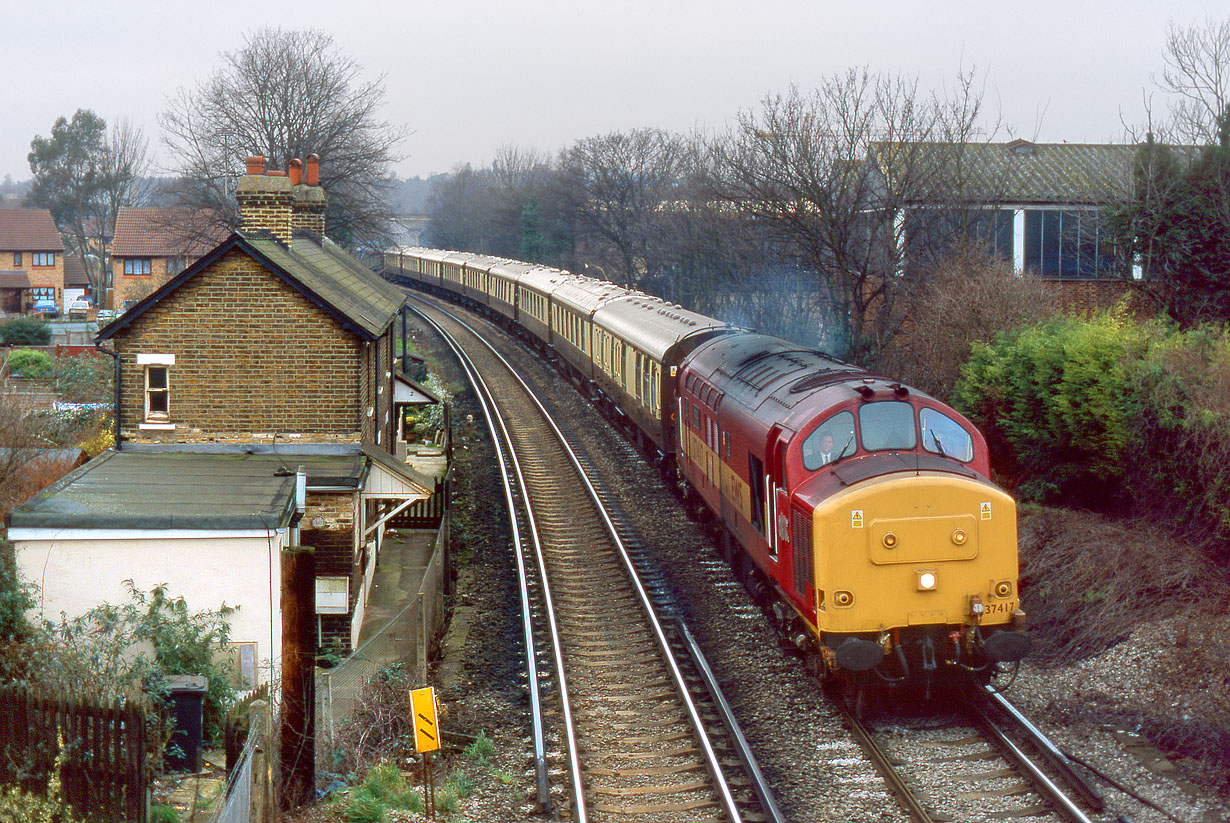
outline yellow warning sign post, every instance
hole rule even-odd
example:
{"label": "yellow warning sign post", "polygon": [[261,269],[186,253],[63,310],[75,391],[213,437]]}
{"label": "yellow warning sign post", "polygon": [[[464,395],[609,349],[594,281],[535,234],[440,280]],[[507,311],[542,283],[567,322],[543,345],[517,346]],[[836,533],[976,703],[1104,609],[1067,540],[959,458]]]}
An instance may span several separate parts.
{"label": "yellow warning sign post", "polygon": [[433,687],[425,687],[409,691],[414,724],[416,751],[423,755],[423,773],[424,809],[429,819],[434,819],[434,788],[432,784],[429,758],[430,752],[440,749],[437,719],[437,707]]}
{"label": "yellow warning sign post", "polygon": [[437,724],[437,714],[434,688],[430,687],[411,690],[410,696],[414,719],[416,751],[420,753],[435,751],[440,748]]}

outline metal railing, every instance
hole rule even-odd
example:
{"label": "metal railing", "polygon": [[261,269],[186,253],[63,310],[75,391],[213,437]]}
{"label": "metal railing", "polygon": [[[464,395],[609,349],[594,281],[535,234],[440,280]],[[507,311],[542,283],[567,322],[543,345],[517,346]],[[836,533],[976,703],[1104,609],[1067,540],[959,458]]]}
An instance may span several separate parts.
{"label": "metal railing", "polygon": [[239,757],[239,763],[228,776],[222,799],[209,818],[207,823],[250,823],[252,809],[253,785],[253,752],[257,746],[260,735],[258,729],[252,728]]}
{"label": "metal railing", "polygon": [[437,534],[435,545],[415,598],[337,666],[318,674],[316,686],[318,754],[322,743],[334,740],[340,724],[353,713],[354,705],[366,683],[383,669],[399,664],[412,666],[414,683],[425,683],[431,640],[439,630],[443,617],[444,577],[444,558],[443,543],[448,531],[443,528]]}

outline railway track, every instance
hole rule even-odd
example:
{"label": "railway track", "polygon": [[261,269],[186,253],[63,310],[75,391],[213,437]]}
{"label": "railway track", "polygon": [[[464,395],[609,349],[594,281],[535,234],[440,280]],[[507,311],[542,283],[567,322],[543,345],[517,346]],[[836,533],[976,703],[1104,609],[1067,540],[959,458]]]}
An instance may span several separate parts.
{"label": "railway track", "polygon": [[[901,781],[886,778],[836,716],[836,707],[815,706],[804,717],[796,709],[810,704],[797,687],[783,683],[773,690],[795,693],[757,702],[749,697],[768,671],[802,673],[788,661],[763,657],[752,669],[732,668],[733,658],[723,655],[722,683],[735,684],[735,707],[773,770],[776,788],[785,795],[792,820],[892,820],[986,820],[1005,819],[1122,821],[1121,813],[1098,807],[1074,789],[1058,789],[1053,797],[1038,789],[1029,767],[1007,761],[1000,753],[1003,743],[991,740],[982,722],[958,712],[940,719],[927,707],[916,717],[879,715],[880,729],[868,731]],[[712,648],[714,627],[760,623],[760,609],[751,603],[731,602],[724,592],[743,589],[732,577],[725,562],[684,536],[677,551],[673,539],[654,533],[652,545],[637,546],[634,536],[646,528],[640,486],[654,470],[626,471],[636,447],[600,426],[593,409],[579,416],[575,399],[562,402],[547,387],[539,390],[571,420],[569,438],[584,445],[576,460],[609,479],[596,493],[611,504],[609,517],[624,536],[629,562],[640,570],[644,592],[659,614],[664,636],[680,650],[685,644],[672,636],[673,614],[688,613]],[[676,786],[686,784],[688,775],[703,774],[699,768],[677,770],[682,761],[670,762],[670,772],[636,775],[595,762],[598,770],[590,774],[584,761],[577,768],[579,792],[586,802],[585,819],[719,819],[729,815],[704,800],[689,810],[649,812],[655,806],[691,800],[642,790],[666,787],[666,774]],[[560,729],[563,721],[556,707],[568,692],[550,672],[552,653],[545,641],[535,656],[545,670],[531,679],[543,689],[546,743],[542,758],[548,804],[565,817],[577,818],[567,784],[571,749]],[[721,729],[711,736],[713,747],[727,774],[738,817],[750,820],[770,817],[748,800],[757,782],[733,767],[739,746],[727,747]],[[1045,750],[1047,745],[1019,743],[1026,733],[1019,720],[990,709],[992,721],[1022,750]],[[545,640],[541,586],[531,577],[527,584],[535,609],[528,619],[538,640]],[[1093,772],[1122,793],[1132,796],[1167,821],[1182,820],[1101,772]],[[704,698],[697,713],[705,728],[719,728],[721,712]],[[617,665],[608,667],[609,699],[624,682]],[[918,807],[892,808],[898,791],[912,794]],[[620,709],[610,699],[597,701],[608,717]],[[1053,765],[1033,767],[1057,784]],[[692,683],[701,677],[681,664],[682,678]],[[682,569],[705,580],[685,582],[678,575]],[[588,747],[576,745],[580,761],[588,757]],[[723,601],[716,611],[702,605],[711,600]],[[609,781],[636,778],[629,787]],[[581,589],[603,584],[582,579]],[[634,718],[645,706],[625,710]],[[1054,752],[1049,756],[1066,762],[1066,754]],[[500,349],[513,355],[506,337]],[[622,795],[609,789],[631,789],[634,793]],[[776,738],[790,741],[784,750]],[[669,500],[650,505],[671,507]],[[585,722],[577,725],[584,740]],[[534,360],[528,353],[516,362]],[[720,613],[719,625],[708,619]]]}
{"label": "railway track", "polygon": [[[879,772],[910,819],[919,823],[954,819],[991,820],[1053,820],[1089,823],[1106,808],[1102,797],[1073,763],[1002,696],[987,687],[965,694],[960,707],[946,715],[899,719],[876,730],[847,710],[842,721]],[[936,798],[943,798],[943,813],[936,812]]]}
{"label": "railway track", "polygon": [[522,577],[528,680],[535,731],[535,791],[543,810],[578,821],[783,820],[747,745],[698,648],[676,615],[664,613],[654,580],[644,582],[596,488],[546,412],[502,357],[480,341],[479,333],[445,311],[416,302],[416,308],[449,340],[471,377],[496,440],[510,446],[500,457]]}

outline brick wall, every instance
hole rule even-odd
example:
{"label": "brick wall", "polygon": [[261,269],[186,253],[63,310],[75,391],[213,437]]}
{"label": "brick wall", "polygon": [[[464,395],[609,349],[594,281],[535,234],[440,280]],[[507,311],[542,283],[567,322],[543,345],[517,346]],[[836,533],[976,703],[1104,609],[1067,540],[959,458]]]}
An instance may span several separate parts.
{"label": "brick wall", "polygon": [[[307,495],[304,518],[301,522],[300,543],[315,549],[316,576],[347,576],[350,581],[350,615],[320,615],[321,649],[349,652],[350,623],[360,586],[362,571],[359,562],[359,553],[355,551],[355,495],[312,492]],[[319,529],[310,525],[317,516],[325,521]]]}
{"label": "brick wall", "polygon": [[131,300],[135,302],[147,296],[167,282],[169,257],[150,257],[151,265],[151,275],[124,275],[124,258],[112,258],[112,300],[110,308],[121,310],[126,308],[126,301]]}
{"label": "brick wall", "polygon": [[1121,280],[1050,280],[1051,285],[1055,288],[1061,308],[1067,312],[1087,317],[1096,311],[1112,307],[1127,296],[1130,310],[1138,311],[1143,308],[1132,294],[1131,284]]}
{"label": "brick wall", "polygon": [[[363,372],[363,343],[293,289],[243,253],[233,250],[160,301],[112,339],[121,357],[121,431],[131,440],[141,442],[193,442],[298,435],[301,442],[356,441],[360,434],[360,377]],[[145,368],[136,363],[136,353],[173,353],[177,359],[169,371],[170,416],[177,429],[169,432],[137,429],[144,416]]]}
{"label": "brick wall", "polygon": [[239,207],[242,231],[249,232],[266,229],[285,244],[289,244],[292,236],[292,185],[288,177],[270,174],[245,174],[240,179],[236,194]]}

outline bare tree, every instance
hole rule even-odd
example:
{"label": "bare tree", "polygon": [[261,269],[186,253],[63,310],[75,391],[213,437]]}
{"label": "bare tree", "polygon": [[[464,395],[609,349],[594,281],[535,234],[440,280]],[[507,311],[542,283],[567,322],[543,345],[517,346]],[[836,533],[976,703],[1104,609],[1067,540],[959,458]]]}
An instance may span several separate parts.
{"label": "bare tree", "polygon": [[1220,21],[1207,17],[1203,22],[1186,26],[1171,24],[1167,31],[1164,57],[1165,67],[1158,85],[1173,97],[1171,106],[1172,126],[1177,139],[1194,144],[1209,145],[1217,142],[1219,119],[1226,115],[1230,99],[1230,17]]}
{"label": "bare tree", "polygon": [[973,71],[962,75],[956,94],[920,96],[914,79],[896,75],[875,74],[864,68],[833,75],[814,91],[806,94],[797,88],[764,99],[758,112],[741,112],[731,132],[711,143],[715,171],[710,185],[715,199],[767,230],[777,240],[783,263],[815,272],[820,289],[814,294],[828,318],[827,342],[851,358],[866,359],[882,348],[901,324],[900,301],[917,283],[904,266],[906,208],[935,199],[941,191],[949,201],[962,146],[973,136],[981,113],[981,94],[973,85]]}
{"label": "bare tree", "polygon": [[160,116],[165,141],[182,182],[180,196],[185,205],[208,208],[227,215],[237,225],[234,191],[247,155],[261,154],[285,168],[291,159],[317,153],[321,158],[321,181],[329,195],[328,223],[330,236],[350,245],[381,245],[387,241],[392,214],[386,198],[392,182],[390,167],[398,158],[397,147],[407,132],[378,118],[385,97],[384,78],[362,82],[360,65],[336,46],[332,37],[322,31],[263,28],[248,34],[241,49],[223,54],[223,65],[193,89],[180,89]]}
{"label": "bare tree", "polygon": [[688,155],[686,141],[676,135],[654,129],[640,129],[581,140],[566,153],[561,181],[572,197],[580,241],[585,245],[582,253],[598,264],[601,273],[608,279],[633,285],[645,279],[654,277],[662,262],[659,227],[664,211],[679,197],[678,186],[685,173]]}

